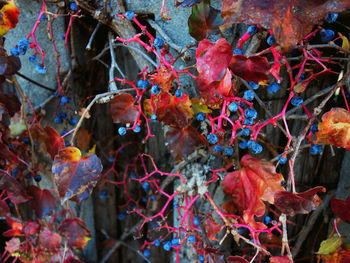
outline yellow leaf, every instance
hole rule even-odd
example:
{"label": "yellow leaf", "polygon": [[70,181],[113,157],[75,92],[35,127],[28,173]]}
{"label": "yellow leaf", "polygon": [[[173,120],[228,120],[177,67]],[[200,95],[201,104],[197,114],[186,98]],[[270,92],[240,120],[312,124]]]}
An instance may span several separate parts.
{"label": "yellow leaf", "polygon": [[[208,108],[207,105],[203,104],[203,103],[200,99],[194,98],[191,99],[192,104],[192,108],[193,107],[199,112],[207,113],[211,113],[212,112],[211,109]],[[193,114],[196,112],[192,112]]]}
{"label": "yellow leaf", "polygon": [[17,120],[13,118],[11,118],[10,124],[9,126],[10,130],[10,134],[11,138],[14,138],[20,135],[26,130],[26,126],[24,120],[20,119],[21,120]]}
{"label": "yellow leaf", "polygon": [[334,252],[335,251],[342,245],[342,238],[338,236],[333,236],[333,237],[328,239],[321,242],[319,250],[315,253],[323,255],[327,255]]}
{"label": "yellow leaf", "polygon": [[339,33],[338,33],[340,36],[342,40],[342,48],[346,49],[350,49],[350,46],[349,41],[346,37]]}
{"label": "yellow leaf", "polygon": [[94,144],[92,148],[85,154],[82,156],[84,157],[92,153],[95,154],[96,154],[96,144]]}

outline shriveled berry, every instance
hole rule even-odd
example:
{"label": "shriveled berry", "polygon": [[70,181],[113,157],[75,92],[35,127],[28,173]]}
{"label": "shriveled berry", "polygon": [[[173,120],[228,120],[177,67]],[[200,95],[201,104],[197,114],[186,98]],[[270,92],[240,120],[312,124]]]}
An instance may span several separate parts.
{"label": "shriveled berry", "polygon": [[35,174],[34,179],[36,182],[40,182],[42,178],[41,175],[36,175]]}
{"label": "shriveled berry", "polygon": [[254,83],[256,82],[250,81],[249,82],[250,89],[251,88],[254,90],[256,90],[260,87],[259,84]]}
{"label": "shriveled berry", "polygon": [[72,2],[71,4],[70,2],[70,10],[74,11],[78,11],[78,7],[77,7],[76,3]]}
{"label": "shriveled berry", "polygon": [[310,151],[312,155],[317,155],[322,153],[322,149],[323,149],[321,145],[317,144],[315,144],[311,146]]}
{"label": "shriveled berry", "polygon": [[163,245],[164,250],[169,251],[171,248],[171,243],[172,242],[168,241]]}
{"label": "shriveled berry", "polygon": [[30,46],[29,41],[25,38],[23,38],[19,40],[17,47],[20,55],[25,55],[25,54],[29,48]]}
{"label": "shriveled berry", "polygon": [[327,12],[326,17],[325,19],[327,23],[332,23],[336,21],[338,17],[338,14],[336,13],[328,13]]}

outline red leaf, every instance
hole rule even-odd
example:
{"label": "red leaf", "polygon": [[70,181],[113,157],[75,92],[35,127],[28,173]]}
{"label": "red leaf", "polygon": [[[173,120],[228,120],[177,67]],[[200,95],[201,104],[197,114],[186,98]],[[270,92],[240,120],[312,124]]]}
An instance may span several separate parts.
{"label": "red leaf", "polygon": [[248,261],[243,258],[239,256],[230,256],[226,259],[227,263],[248,263]]}
{"label": "red leaf", "polygon": [[161,88],[163,92],[167,92],[171,89],[173,81],[174,81],[175,77],[175,76],[172,69],[168,69],[164,67],[161,67],[155,74],[151,75],[151,80],[155,82]]}
{"label": "red leaf", "polygon": [[39,235],[39,242],[38,240],[39,249],[46,252],[58,252],[61,247],[61,237],[58,233],[52,232],[49,229],[45,228]]}
{"label": "red leaf", "polygon": [[215,222],[216,221],[209,217],[205,220],[205,226],[207,233],[208,238],[211,240],[217,241],[217,238],[216,240],[215,235],[219,233],[221,230],[221,226],[220,224]]}
{"label": "red leaf", "polygon": [[233,73],[247,81],[253,81],[258,84],[260,81],[264,81],[269,80],[268,76],[270,67],[269,63],[266,57],[256,56],[251,56],[247,57],[243,55],[236,54],[232,56],[232,59],[229,66]]}
{"label": "red leaf", "polygon": [[65,144],[63,138],[61,138],[57,131],[53,128],[49,126],[47,126],[44,128],[41,127],[40,124],[36,124],[31,130],[33,138],[33,139],[37,141],[39,146],[39,151],[49,154],[52,159],[54,159],[56,155],[60,150],[64,148]]}
{"label": "red leaf", "polygon": [[222,253],[216,249],[212,248],[205,248],[205,262],[210,263],[225,263],[224,257],[223,253]]}
{"label": "red leaf", "polygon": [[134,105],[134,100],[133,96],[127,93],[121,93],[113,98],[110,103],[111,103],[111,106],[110,110],[113,120],[114,123],[133,123],[136,119],[139,113],[139,107],[136,105]]}
{"label": "red leaf", "polygon": [[15,204],[22,203],[28,201],[28,198],[21,184],[15,179],[3,170],[0,169],[0,189],[2,190],[6,190],[7,194],[11,201]]}
{"label": "red leaf", "polygon": [[9,225],[11,229],[4,232],[3,235],[4,236],[8,237],[13,236],[20,236],[22,234],[22,230],[23,228],[22,224],[18,222],[14,219],[6,215],[5,217],[6,217],[7,224]]}
{"label": "red leaf", "polygon": [[280,190],[284,190],[284,188],[280,185],[283,180],[282,174],[276,173],[274,164],[268,161],[253,157],[249,155],[244,155],[241,160],[242,169],[227,174],[222,183],[222,188],[224,193],[231,196],[235,205],[245,221],[255,227],[262,227],[257,225],[254,219],[254,215],[260,218],[265,212],[265,205],[263,201],[273,204],[274,202],[274,194]]}
{"label": "red leaf", "polygon": [[326,190],[323,186],[318,186],[301,193],[293,193],[286,191],[280,191],[275,194],[275,205],[281,212],[291,216],[298,214],[306,214],[313,210],[317,208],[321,202],[321,200],[316,193],[320,191],[325,192]]}
{"label": "red leaf", "polygon": [[[0,105],[4,105],[3,106],[6,110],[7,113],[12,117],[20,110],[21,104],[16,94],[0,94]],[[0,119],[1,121],[1,117]]]}
{"label": "red leaf", "polygon": [[350,2],[341,0],[336,1],[332,0],[318,1],[320,0],[300,0],[296,1],[284,0],[223,0],[222,5],[222,16],[226,25],[243,22],[249,25],[254,24],[259,24],[267,29],[272,29],[276,42],[280,44],[283,51],[288,51],[297,44],[298,41],[303,39],[312,29],[314,25],[318,25],[322,24],[325,17],[328,12],[335,13],[339,13],[350,7]]}
{"label": "red leaf", "polygon": [[317,143],[321,142],[331,144],[335,146],[344,148],[350,152],[350,112],[342,108],[333,108],[332,110],[326,113],[322,117],[322,122],[318,124],[318,131],[316,134],[317,137],[316,142]]}
{"label": "red leaf", "polygon": [[342,220],[347,223],[350,224],[350,197],[349,197],[344,201],[338,198],[334,197],[333,197],[331,201],[331,209],[333,212],[335,214]]}
{"label": "red leaf", "polygon": [[[15,154],[11,152],[8,146],[2,142],[1,141],[1,132],[0,134],[0,160],[8,161],[16,163],[18,162],[18,159]],[[0,189],[1,187],[1,179],[0,180]],[[0,176],[1,178],[1,173],[0,172]]]}
{"label": "red leaf", "polygon": [[0,200],[0,215],[3,216],[6,214],[10,213],[10,210],[6,202],[2,200]]}
{"label": "red leaf", "polygon": [[215,81],[219,81],[223,79],[226,73],[226,69],[227,69],[230,63],[233,54],[231,45],[228,44],[226,39],[221,38],[213,44],[207,39],[202,40],[199,44],[196,50],[196,58],[197,62],[196,66],[199,73],[199,77],[206,83],[209,84]]}
{"label": "red leaf", "polygon": [[200,134],[191,125],[183,129],[181,128],[178,129],[170,127],[166,135],[167,146],[174,160],[178,161],[186,157],[194,151],[197,146],[205,141],[204,137]]}
{"label": "red leaf", "polygon": [[290,261],[288,257],[289,256],[273,256],[275,257],[271,257],[269,260],[269,263],[290,263]]}
{"label": "red leaf", "polygon": [[84,157],[82,157],[79,149],[74,147],[68,147],[58,152],[53,162],[52,171],[54,174],[55,183],[58,189],[59,195],[62,203],[70,199],[78,203],[88,198],[101,176],[102,166],[100,159],[95,154],[91,153]]}
{"label": "red leaf", "polygon": [[73,218],[75,219],[68,218],[61,222],[61,223],[58,229],[59,233],[66,238],[69,247],[76,249],[83,249],[91,238],[91,234],[84,221],[83,221],[79,218]]}
{"label": "red leaf", "polygon": [[44,217],[48,215],[51,215],[52,213],[56,208],[56,199],[54,195],[48,190],[46,189],[42,190],[39,188],[35,186],[32,185],[27,187],[27,190],[28,194],[33,198],[31,198],[29,203],[33,210],[34,210],[37,217],[40,218]]}
{"label": "red leaf", "polygon": [[26,236],[32,236],[38,233],[40,229],[40,224],[36,221],[29,220],[24,224],[23,231]]}

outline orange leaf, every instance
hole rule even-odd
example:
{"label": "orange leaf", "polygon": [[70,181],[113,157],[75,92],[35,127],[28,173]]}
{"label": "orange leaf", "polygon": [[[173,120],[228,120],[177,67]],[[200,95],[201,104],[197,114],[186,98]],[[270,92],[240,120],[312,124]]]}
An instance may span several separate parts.
{"label": "orange leaf", "polygon": [[139,107],[136,105],[134,105],[134,100],[133,96],[127,93],[121,93],[113,98],[110,102],[111,106],[110,110],[114,123],[133,123],[136,119],[139,113]]}
{"label": "orange leaf", "polygon": [[61,223],[58,229],[59,233],[67,239],[68,246],[75,249],[83,249],[91,238],[91,234],[84,221],[79,218],[73,218],[75,219],[68,218],[61,222]]}
{"label": "orange leaf", "polygon": [[269,263],[290,263],[290,261],[288,257],[289,256],[273,256],[275,257],[271,257],[269,260]]}
{"label": "orange leaf", "polygon": [[83,128],[82,128],[77,132],[76,139],[76,143],[79,149],[84,150],[88,149],[89,148],[92,136],[92,135],[87,129]]}
{"label": "orange leaf", "polygon": [[265,205],[263,201],[273,204],[274,202],[274,194],[278,191],[285,189],[280,185],[283,180],[282,174],[276,173],[274,163],[257,158],[255,158],[249,155],[242,156],[241,163],[242,167],[240,170],[229,173],[226,175],[222,183],[222,188],[224,193],[232,197],[234,203],[245,221],[254,227],[258,227],[254,219],[254,215],[260,218],[265,212]]}
{"label": "orange leaf", "polygon": [[8,31],[10,29],[11,29],[15,28],[18,21],[19,11],[13,1],[5,1],[8,3],[4,4],[5,3],[0,4],[1,8],[0,10],[1,16],[0,34],[1,36],[5,35]]}
{"label": "orange leaf", "polygon": [[317,135],[316,144],[321,142],[331,144],[335,146],[344,148],[350,151],[350,112],[342,108],[333,108],[332,110],[326,113],[322,117],[322,122],[318,126],[319,131],[315,134]]}
{"label": "orange leaf", "polygon": [[57,131],[53,128],[49,126],[42,128],[40,124],[36,124],[31,130],[33,138],[33,139],[37,141],[39,146],[39,151],[49,154],[52,159],[54,159],[56,154],[62,149],[63,149],[65,144],[63,138],[61,138]]}
{"label": "orange leaf", "polygon": [[314,25],[318,25],[322,24],[325,17],[328,12],[335,13],[339,13],[350,7],[350,2],[341,0],[336,1],[332,0],[318,1],[320,0],[300,0],[296,1],[284,0],[222,0],[222,14],[225,26],[234,23],[258,24],[267,29],[272,29],[276,42],[280,44],[283,51],[288,51],[297,44],[298,41],[303,39],[312,29]]}
{"label": "orange leaf", "polygon": [[318,186],[301,193],[293,193],[286,191],[280,191],[275,194],[275,200],[274,204],[281,212],[291,216],[298,214],[306,214],[317,208],[320,204],[322,202],[316,193],[320,191],[325,192],[326,190],[323,186]]}
{"label": "orange leaf", "polygon": [[172,69],[168,68],[161,67],[155,74],[151,75],[151,80],[156,82],[156,84],[162,88],[162,91],[167,92],[171,89],[173,81],[174,81],[175,77],[174,73],[173,73]]}
{"label": "orange leaf", "polygon": [[217,241],[217,238],[216,240],[215,235],[219,233],[221,230],[221,226],[220,224],[215,222],[216,221],[209,217],[205,220],[205,226],[207,233],[208,238],[211,240]]}
{"label": "orange leaf", "polygon": [[59,195],[62,203],[70,199],[79,203],[83,200],[87,199],[100,178],[102,170],[102,165],[100,159],[95,154],[91,153],[84,157],[82,157],[79,149],[74,147],[67,147],[59,152],[55,157],[52,168],[55,178],[55,183],[58,189]]}

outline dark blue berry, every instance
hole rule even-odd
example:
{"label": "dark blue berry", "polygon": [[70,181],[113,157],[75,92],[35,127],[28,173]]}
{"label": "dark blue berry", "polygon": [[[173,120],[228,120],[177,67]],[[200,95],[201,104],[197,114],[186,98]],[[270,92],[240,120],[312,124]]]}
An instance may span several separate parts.
{"label": "dark blue berry", "polygon": [[267,43],[269,46],[273,46],[275,43],[274,37],[270,35],[267,39]]}
{"label": "dark blue berry", "polygon": [[218,140],[217,136],[214,134],[208,134],[207,137],[208,142],[211,144],[216,144]]}
{"label": "dark blue berry", "polygon": [[279,84],[274,82],[275,83],[271,83],[267,88],[267,92],[271,94],[276,93],[279,89]]}
{"label": "dark blue berry", "polygon": [[32,177],[31,174],[30,175],[29,173],[25,175],[25,177],[26,179],[30,179]]}
{"label": "dark blue berry", "polygon": [[254,123],[254,119],[250,118],[245,118],[244,120],[244,124],[248,126],[252,126]]}
{"label": "dark blue berry", "polygon": [[36,175],[35,174],[34,179],[36,182],[40,182],[42,178],[41,175]]}
{"label": "dark blue berry", "polygon": [[101,199],[106,199],[108,197],[108,193],[106,189],[102,189],[100,194],[99,197]]}
{"label": "dark blue berry", "polygon": [[238,104],[234,102],[231,102],[228,107],[229,111],[232,112],[236,112],[238,109]]}
{"label": "dark blue berry", "polygon": [[196,217],[194,217],[193,220],[193,224],[197,226],[199,225],[199,219]]}
{"label": "dark blue berry", "polygon": [[76,3],[72,2],[74,3],[70,3],[70,10],[74,11],[78,11],[78,7],[77,7]]}
{"label": "dark blue berry", "polygon": [[248,145],[247,141],[243,141],[239,143],[239,148],[241,149],[245,149],[249,146]]}
{"label": "dark blue berry", "polygon": [[244,128],[241,132],[242,135],[245,136],[249,136],[250,134],[250,130],[248,128]]}
{"label": "dark blue berry", "polygon": [[269,216],[265,216],[264,219],[263,219],[265,224],[269,224],[271,222],[271,218]]}
{"label": "dark blue berry", "polygon": [[154,244],[156,247],[160,246],[160,242],[158,238],[154,240]]}
{"label": "dark blue berry", "polygon": [[111,157],[107,160],[112,163],[114,162],[114,157]]}
{"label": "dark blue berry", "polygon": [[123,220],[127,217],[127,213],[124,212],[124,213],[118,215],[118,220],[122,221]]}
{"label": "dark blue berry", "polygon": [[18,48],[12,48],[10,51],[11,55],[15,56],[19,56],[19,52]]}
{"label": "dark blue berry", "polygon": [[199,254],[199,258],[198,258],[201,263],[205,262],[204,261],[204,256],[200,255]]}
{"label": "dark blue berry", "polygon": [[150,83],[146,80],[144,80],[140,79],[137,83],[137,87],[145,89],[148,88],[149,84]]}
{"label": "dark blue berry", "polygon": [[279,155],[278,158],[278,162],[281,164],[285,164],[286,163],[288,159],[283,157],[281,156],[283,155]]}
{"label": "dark blue berry", "polygon": [[233,54],[236,54],[243,55],[243,50],[241,49],[234,49]]}
{"label": "dark blue berry", "polygon": [[74,126],[75,125],[76,125],[78,121],[76,120],[78,119],[72,118],[69,120],[69,124]]}
{"label": "dark blue berry", "polygon": [[303,99],[299,96],[291,99],[291,103],[292,105],[297,107],[301,105],[302,103],[303,105]]}
{"label": "dark blue berry", "polygon": [[150,198],[153,202],[155,199],[156,199],[154,195],[151,195]]}
{"label": "dark blue berry", "polygon": [[125,17],[129,20],[133,20],[135,16],[135,15],[133,11],[128,11],[125,13]]}
{"label": "dark blue berry", "polygon": [[145,249],[143,253],[144,257],[146,257],[146,258],[150,256],[150,251],[146,249],[146,251]]}
{"label": "dark blue berry", "polygon": [[250,118],[255,119],[257,116],[257,111],[255,109],[249,108],[247,110],[246,108],[245,115],[246,118]]}
{"label": "dark blue berry", "polygon": [[54,123],[57,124],[61,124],[63,121],[60,117],[57,117],[54,119]]}
{"label": "dark blue berry", "polygon": [[253,101],[255,96],[255,95],[254,91],[250,90],[246,90],[244,93],[244,98],[248,101]]}
{"label": "dark blue berry", "polygon": [[19,170],[20,169],[16,168],[12,170],[11,173],[12,177],[16,178],[17,174],[18,174]]}
{"label": "dark blue berry", "polygon": [[132,130],[136,133],[139,133],[141,131],[141,127],[137,125],[137,127],[136,125],[134,130]]}
{"label": "dark blue berry", "polygon": [[118,130],[119,135],[123,136],[124,135],[126,134],[126,128],[124,127],[120,127]]}
{"label": "dark blue berry", "polygon": [[157,85],[153,85],[155,86],[152,86],[151,90],[152,94],[157,95],[161,92],[161,90],[159,86]]}
{"label": "dark blue berry", "polygon": [[17,47],[20,55],[25,55],[25,54],[29,48],[30,46],[29,41],[27,39],[23,38],[19,40]]}
{"label": "dark blue berry", "polygon": [[225,155],[229,156],[233,155],[234,151],[234,149],[230,147],[226,147],[225,150]]}
{"label": "dark blue berry", "polygon": [[142,185],[142,187],[146,193],[147,192],[149,191],[149,183],[148,182],[144,182]]}
{"label": "dark blue berry", "polygon": [[37,60],[36,56],[33,55],[29,57],[29,61],[33,63],[37,62]]}
{"label": "dark blue berry", "polygon": [[70,142],[66,141],[68,142],[65,142],[65,147],[70,147]]}
{"label": "dark blue berry", "polygon": [[147,197],[144,197],[140,200],[145,203],[146,203],[148,199]]}
{"label": "dark blue berry", "polygon": [[171,243],[172,242],[168,241],[163,245],[164,250],[169,251],[170,251],[171,247]]}
{"label": "dark blue berry", "polygon": [[65,40],[65,33],[61,33],[60,35],[60,39],[63,40]]}
{"label": "dark blue berry", "polygon": [[338,17],[338,14],[336,13],[328,13],[327,12],[326,17],[325,19],[327,23],[332,23],[336,21]]}
{"label": "dark blue berry", "polygon": [[320,33],[321,40],[323,43],[327,43],[333,39],[335,35],[334,31],[329,29],[321,29],[319,33]]}
{"label": "dark blue berry", "polygon": [[259,85],[252,81],[249,81],[249,84],[250,88],[254,89],[252,90],[257,90],[259,87]]}
{"label": "dark blue berry", "polygon": [[223,147],[220,145],[215,145],[214,147],[214,151],[218,153],[222,152],[223,151]]}
{"label": "dark blue berry", "polygon": [[181,98],[183,94],[184,93],[180,90],[176,90],[175,93],[175,97],[177,98]]}
{"label": "dark blue berry", "polygon": [[189,235],[188,240],[188,242],[194,243],[196,241],[196,237],[193,235]]}
{"label": "dark blue berry", "polygon": [[58,113],[58,117],[60,117],[62,119],[67,119],[68,115],[66,112],[61,111],[59,112]]}
{"label": "dark blue berry", "polygon": [[35,66],[35,70],[40,74],[46,74],[47,70],[45,66],[43,64],[39,63],[38,62]]}
{"label": "dark blue berry", "polygon": [[152,121],[157,121],[157,117],[154,113],[151,117]]}
{"label": "dark blue berry", "polygon": [[258,154],[262,152],[263,148],[260,144],[256,143],[252,146],[252,147],[251,149],[254,154]]}
{"label": "dark blue berry", "polygon": [[200,121],[204,121],[205,117],[204,113],[200,112],[196,115],[196,120]]}
{"label": "dark blue berry", "polygon": [[157,37],[157,39],[156,37],[153,44],[154,46],[155,47],[159,49],[163,48],[164,46],[164,40],[161,38]]}
{"label": "dark blue berry", "polygon": [[60,106],[64,106],[68,101],[68,98],[66,96],[62,96],[60,100]]}
{"label": "dark blue berry", "polygon": [[251,140],[250,139],[247,143],[247,147],[250,149],[252,149],[254,147],[255,143],[255,141]]}
{"label": "dark blue berry", "polygon": [[323,149],[321,145],[317,144],[313,145],[312,145],[310,149],[310,151],[312,155],[317,155],[322,153],[322,149]]}
{"label": "dark blue berry", "polygon": [[258,31],[258,27],[254,25],[250,25],[252,26],[249,26],[247,31],[250,36],[251,36],[255,35]]}
{"label": "dark blue berry", "polygon": [[314,124],[310,127],[310,131],[313,133],[316,133],[318,130],[318,124]]}
{"label": "dark blue berry", "polygon": [[178,238],[175,238],[171,240],[171,242],[172,246],[176,247],[180,245],[180,242]]}

